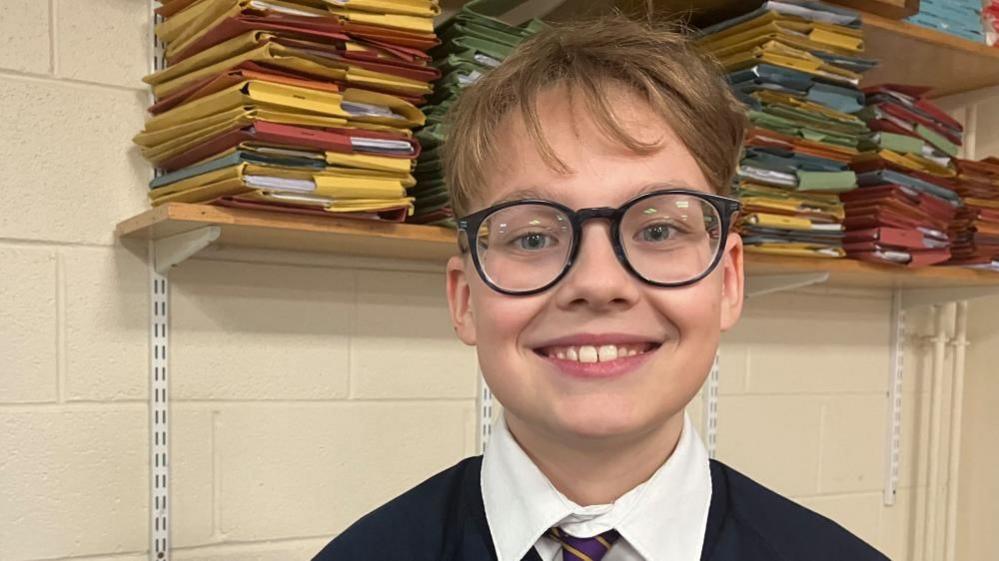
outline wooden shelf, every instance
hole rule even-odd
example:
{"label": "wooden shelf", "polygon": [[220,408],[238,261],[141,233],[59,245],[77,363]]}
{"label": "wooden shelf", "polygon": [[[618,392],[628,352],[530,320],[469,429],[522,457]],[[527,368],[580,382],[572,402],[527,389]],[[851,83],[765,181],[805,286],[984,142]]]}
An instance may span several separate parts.
{"label": "wooden shelf", "polygon": [[871,14],[864,14],[866,54],[881,61],[879,66],[865,75],[865,84],[896,83],[923,85],[933,87],[932,97],[940,97],[993,86],[999,85],[999,49],[951,35],[905,22],[885,18]]}
{"label": "wooden shelf", "polygon": [[[157,240],[208,226],[221,226],[221,235],[217,241],[220,245],[417,260],[443,264],[456,250],[454,231],[439,227],[389,223],[339,218],[311,217],[272,212],[252,211],[204,205],[171,203],[150,210],[120,223],[115,230],[118,237]],[[818,259],[747,255],[747,274],[755,277],[826,272],[830,274],[829,284],[839,286],[890,288],[924,288],[990,286],[999,287],[999,273],[952,267],[912,269],[841,259]]]}
{"label": "wooden shelf", "polygon": [[118,224],[115,232],[118,237],[157,240],[204,227],[216,225],[221,227],[221,234],[216,243],[227,246],[319,252],[361,256],[393,258],[443,262],[456,251],[455,232],[446,228],[332,217],[316,217],[277,212],[254,211],[196,204],[168,203],[145,212]]}

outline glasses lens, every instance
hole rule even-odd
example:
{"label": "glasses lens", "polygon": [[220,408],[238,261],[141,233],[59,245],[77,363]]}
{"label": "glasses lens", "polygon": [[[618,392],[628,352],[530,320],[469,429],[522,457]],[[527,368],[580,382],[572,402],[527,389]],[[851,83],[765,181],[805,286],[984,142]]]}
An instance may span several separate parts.
{"label": "glasses lens", "polygon": [[566,266],[572,244],[572,228],[569,218],[562,211],[549,206],[537,204],[519,204],[501,209],[491,214],[484,220],[476,234],[478,260],[483,273],[496,286],[509,292],[525,292],[540,288],[555,280]]}
{"label": "glasses lens", "polygon": [[637,273],[648,280],[660,283],[682,283],[697,278],[710,268],[718,252],[722,230],[721,218],[714,206],[707,201],[694,196],[679,194],[666,194],[647,198],[630,207],[622,219],[620,230],[621,243],[628,260]]}

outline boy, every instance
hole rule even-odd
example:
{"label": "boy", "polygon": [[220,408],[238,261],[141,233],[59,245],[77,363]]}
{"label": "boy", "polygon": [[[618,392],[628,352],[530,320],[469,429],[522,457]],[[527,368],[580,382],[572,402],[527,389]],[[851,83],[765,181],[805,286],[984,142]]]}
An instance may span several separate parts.
{"label": "boy", "polygon": [[459,226],[461,253],[447,264],[447,292],[454,328],[464,343],[476,346],[482,374],[505,409],[484,457],[468,458],[362,518],[330,543],[314,560],[683,561],[883,560],[881,554],[834,523],[776,495],[719,462],[711,461],[684,412],[709,370],[722,332],[737,322],[743,301],[743,256],[740,236],[729,231],[738,203],[724,196],[734,173],[744,129],[743,113],[713,66],[698,55],[682,36],[617,17],[547,30],[522,45],[506,62],[464,93],[454,109],[447,149],[447,177]]}

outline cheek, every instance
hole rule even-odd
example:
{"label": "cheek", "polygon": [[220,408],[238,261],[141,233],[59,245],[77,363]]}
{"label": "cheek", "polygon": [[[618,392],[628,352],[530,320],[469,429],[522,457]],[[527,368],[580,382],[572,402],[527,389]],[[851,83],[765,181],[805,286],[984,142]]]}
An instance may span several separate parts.
{"label": "cheek", "polygon": [[[658,292],[650,297],[660,315],[675,327],[677,342],[685,344],[692,343],[691,339],[702,340],[708,335],[718,331],[721,323],[721,279],[713,275],[695,285],[679,289],[668,289],[662,292]],[[716,335],[710,339],[718,339]]]}
{"label": "cheek", "polygon": [[543,296],[517,297],[500,294],[478,282],[470,288],[475,312],[475,322],[477,337],[478,354],[499,362],[498,366],[505,370],[511,365],[505,363],[522,351],[519,347],[522,336],[540,314],[545,304]]}

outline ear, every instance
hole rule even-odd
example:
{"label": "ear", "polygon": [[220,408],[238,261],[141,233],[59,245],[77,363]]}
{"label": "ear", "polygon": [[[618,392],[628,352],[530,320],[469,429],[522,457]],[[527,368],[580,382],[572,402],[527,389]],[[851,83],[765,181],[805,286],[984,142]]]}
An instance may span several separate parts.
{"label": "ear", "polygon": [[735,325],[741,315],[744,298],[744,260],[743,245],[740,234],[730,232],[726,245],[725,254],[722,259],[721,266],[723,270],[720,326],[722,331],[726,331]]}
{"label": "ear", "polygon": [[447,263],[446,280],[446,289],[452,324],[458,337],[467,345],[476,345],[476,335],[474,317],[466,268],[468,261],[464,256],[452,256]]}

